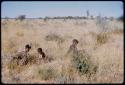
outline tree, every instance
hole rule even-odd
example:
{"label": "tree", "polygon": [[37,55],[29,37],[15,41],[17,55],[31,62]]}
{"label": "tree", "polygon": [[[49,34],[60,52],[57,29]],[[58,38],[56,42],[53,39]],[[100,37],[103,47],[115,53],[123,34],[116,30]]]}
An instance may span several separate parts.
{"label": "tree", "polygon": [[44,21],[50,20],[48,19],[50,18],[46,16],[44,19]]}
{"label": "tree", "polygon": [[5,17],[4,19],[8,21],[9,17]]}
{"label": "tree", "polygon": [[94,19],[93,15],[91,15],[91,19]]}
{"label": "tree", "polygon": [[41,17],[39,17],[39,19],[44,19]]}
{"label": "tree", "polygon": [[83,16],[83,19],[87,19],[87,17]]}
{"label": "tree", "polygon": [[89,18],[89,10],[86,11],[87,15],[87,18]]}
{"label": "tree", "polygon": [[[119,18],[118,16],[118,20],[123,21],[124,20],[124,16],[122,12],[122,14]],[[121,7],[121,8],[124,13],[124,6],[122,2]]]}
{"label": "tree", "polygon": [[114,19],[114,17],[110,17],[110,20],[113,21]]}
{"label": "tree", "polygon": [[21,21],[25,19],[26,17],[26,15],[20,15],[16,18],[19,19]]}

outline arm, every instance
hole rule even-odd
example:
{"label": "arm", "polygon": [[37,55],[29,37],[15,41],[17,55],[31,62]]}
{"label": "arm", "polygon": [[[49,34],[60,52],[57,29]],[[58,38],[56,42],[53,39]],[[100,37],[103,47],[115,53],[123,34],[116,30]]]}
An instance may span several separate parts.
{"label": "arm", "polygon": [[72,45],[71,45],[68,50],[67,53],[67,54],[70,53],[73,48]]}
{"label": "arm", "polygon": [[44,52],[43,51],[42,56],[43,59],[47,57],[46,56]]}

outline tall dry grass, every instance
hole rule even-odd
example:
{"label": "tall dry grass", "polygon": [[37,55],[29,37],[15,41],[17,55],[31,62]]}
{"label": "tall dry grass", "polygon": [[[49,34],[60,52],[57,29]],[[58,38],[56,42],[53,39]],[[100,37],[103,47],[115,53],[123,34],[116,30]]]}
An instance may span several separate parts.
{"label": "tall dry grass", "polygon": [[[106,30],[106,35],[99,33],[102,33],[103,21],[102,23],[98,25],[95,20],[66,20],[65,22],[62,20],[47,20],[45,21],[41,19],[34,19],[32,20],[26,19],[20,22],[21,21],[9,19],[8,21],[2,20],[1,30],[2,44],[2,82],[5,83],[122,83],[123,81],[123,27],[123,23],[116,20],[112,21],[108,21],[108,22],[104,24],[108,27]],[[36,51],[38,47],[42,47],[44,52],[45,52],[48,56],[53,58],[52,62],[44,63],[38,65],[35,63],[20,67],[20,66],[14,67],[17,69],[12,68],[8,68],[8,64],[11,55],[15,54],[15,53],[24,49],[24,47],[27,43],[31,43],[32,44],[32,48],[30,54],[30,55],[35,57]],[[75,57],[79,59],[78,60],[74,58],[72,62],[73,57],[71,56],[66,55],[66,53],[71,43],[74,38],[78,39],[79,40],[78,49],[79,49],[82,55]],[[84,63],[84,59],[89,57],[89,62],[91,63]],[[74,62],[77,67],[73,66]]]}

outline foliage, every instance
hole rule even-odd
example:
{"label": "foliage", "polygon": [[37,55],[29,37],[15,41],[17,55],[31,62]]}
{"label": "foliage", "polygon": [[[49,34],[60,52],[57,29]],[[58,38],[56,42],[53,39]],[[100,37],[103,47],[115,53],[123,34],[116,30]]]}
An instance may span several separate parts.
{"label": "foliage", "polygon": [[19,19],[21,21],[23,21],[26,17],[26,15],[20,15],[16,18]]}
{"label": "foliage", "polygon": [[90,55],[84,52],[85,53],[81,52],[78,52],[78,54],[74,54],[73,56],[73,60],[72,63],[73,61],[73,66],[82,74],[86,74],[90,72],[90,68],[91,64],[90,59]]}

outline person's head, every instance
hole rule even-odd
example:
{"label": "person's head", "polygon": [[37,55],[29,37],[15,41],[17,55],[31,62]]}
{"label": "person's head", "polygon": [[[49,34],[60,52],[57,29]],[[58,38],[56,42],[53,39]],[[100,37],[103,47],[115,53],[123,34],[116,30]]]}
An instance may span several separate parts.
{"label": "person's head", "polygon": [[32,47],[28,44],[26,45],[25,46],[25,51],[28,52],[29,52],[29,51],[31,48]]}
{"label": "person's head", "polygon": [[37,51],[38,53],[42,54],[42,48],[38,48]]}
{"label": "person's head", "polygon": [[80,42],[76,39],[73,39],[72,43],[73,41],[73,45],[76,45]]}

